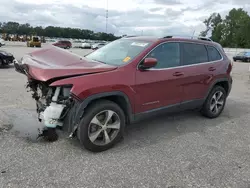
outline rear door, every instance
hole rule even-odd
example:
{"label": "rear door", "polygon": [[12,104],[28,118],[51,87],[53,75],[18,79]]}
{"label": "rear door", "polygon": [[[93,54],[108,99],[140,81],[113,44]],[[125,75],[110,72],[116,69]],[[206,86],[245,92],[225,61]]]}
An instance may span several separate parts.
{"label": "rear door", "polygon": [[183,104],[198,105],[202,103],[204,98],[206,95],[212,79],[213,80],[216,70],[215,64],[223,58],[218,51],[212,46],[207,46],[201,43],[200,44],[184,42],[181,43],[182,65],[182,70],[184,74],[183,90],[183,94],[182,99]]}
{"label": "rear door", "polygon": [[168,42],[159,45],[149,53],[146,57],[156,58],[158,62],[157,63],[156,67],[143,71],[137,70],[136,75],[136,83],[135,88],[136,94],[136,98],[135,112],[138,113],[160,108],[174,105],[178,105],[181,101],[182,88],[181,87],[182,79],[182,75],[177,73],[176,68],[180,66],[180,44],[177,42]]}

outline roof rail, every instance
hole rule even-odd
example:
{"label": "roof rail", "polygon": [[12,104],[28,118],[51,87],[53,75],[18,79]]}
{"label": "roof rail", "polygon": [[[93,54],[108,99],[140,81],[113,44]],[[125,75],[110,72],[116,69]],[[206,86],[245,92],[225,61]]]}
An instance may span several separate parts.
{"label": "roof rail", "polygon": [[172,36],[174,35],[168,35],[170,36],[166,36],[162,38],[182,38],[195,39],[208,41],[212,41],[210,38],[198,36],[188,36],[178,35]]}
{"label": "roof rail", "polygon": [[132,35],[130,36],[124,36],[121,38],[127,38],[134,37],[138,37],[136,35]]}

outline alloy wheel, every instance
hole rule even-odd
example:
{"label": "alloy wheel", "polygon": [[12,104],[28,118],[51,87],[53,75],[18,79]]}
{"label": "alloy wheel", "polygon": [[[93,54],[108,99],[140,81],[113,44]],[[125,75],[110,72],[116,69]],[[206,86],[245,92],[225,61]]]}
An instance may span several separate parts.
{"label": "alloy wheel", "polygon": [[224,102],[224,98],[225,100],[223,92],[222,91],[219,91],[215,92],[211,100],[210,105],[210,110],[213,114],[217,114],[220,113],[220,112],[222,109],[225,101]]}
{"label": "alloy wheel", "polygon": [[116,137],[119,132],[121,126],[121,122],[119,117],[117,113],[111,110],[105,110],[95,115],[90,122],[88,128],[88,137],[91,142],[96,145],[101,146],[106,145],[113,141]]}

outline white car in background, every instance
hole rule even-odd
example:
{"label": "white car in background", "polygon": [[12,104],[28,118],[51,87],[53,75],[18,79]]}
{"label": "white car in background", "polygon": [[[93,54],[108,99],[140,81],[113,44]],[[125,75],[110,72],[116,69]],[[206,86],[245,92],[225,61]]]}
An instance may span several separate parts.
{"label": "white car in background", "polygon": [[0,39],[0,47],[5,45],[5,41],[2,39]]}
{"label": "white car in background", "polygon": [[105,43],[98,43],[93,45],[92,45],[91,49],[94,50],[96,50],[106,45]]}
{"label": "white car in background", "polygon": [[86,49],[90,49],[91,48],[91,44],[89,43],[82,43],[81,48]]}

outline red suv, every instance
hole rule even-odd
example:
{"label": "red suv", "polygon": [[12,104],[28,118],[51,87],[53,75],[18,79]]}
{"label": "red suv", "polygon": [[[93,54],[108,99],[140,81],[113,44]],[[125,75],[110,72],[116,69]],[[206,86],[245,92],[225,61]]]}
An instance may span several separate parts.
{"label": "red suv", "polygon": [[72,47],[72,43],[69,41],[65,41],[61,40],[63,41],[58,41],[55,43],[53,43],[53,45],[61,48],[68,49]]}
{"label": "red suv", "polygon": [[41,49],[24,56],[20,62],[15,64],[16,70],[28,76],[28,86],[33,92],[32,96],[36,101],[39,120],[43,120],[45,125],[42,135],[50,141],[57,140],[56,128],[60,127],[69,133],[70,137],[76,136],[84,147],[91,151],[101,151],[109,149],[119,141],[123,136],[125,125],[156,115],[168,112],[176,112],[189,109],[199,109],[202,114],[209,118],[217,118],[223,110],[232,85],[231,71],[232,67],[231,62],[224,52],[220,44],[200,38],[192,39],[168,36],[163,38],[135,37],[127,37],[114,41],[95,51],[83,57],[53,47]]}

